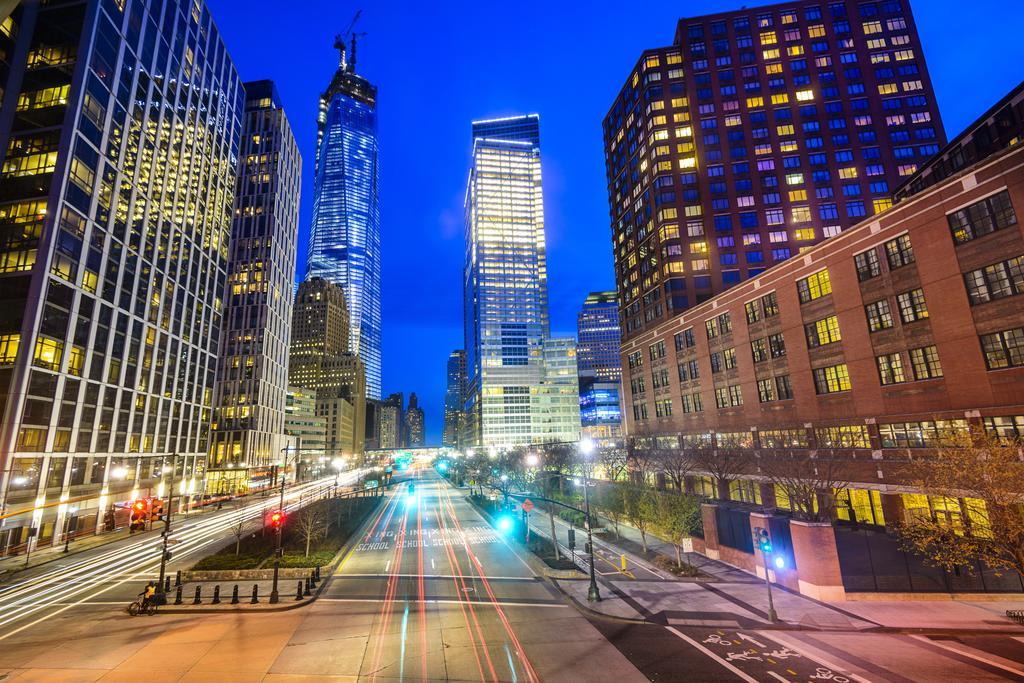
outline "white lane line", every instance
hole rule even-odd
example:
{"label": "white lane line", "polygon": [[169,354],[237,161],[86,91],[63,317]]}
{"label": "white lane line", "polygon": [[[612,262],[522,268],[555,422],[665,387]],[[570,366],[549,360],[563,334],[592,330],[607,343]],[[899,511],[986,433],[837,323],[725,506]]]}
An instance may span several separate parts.
{"label": "white lane line", "polygon": [[778,674],[773,671],[767,671],[767,675],[772,677],[784,683],[793,683],[782,676]]}
{"label": "white lane line", "polygon": [[713,659],[740,678],[748,683],[758,683],[758,681],[745,673],[724,659],[723,659],[696,641],[675,628],[671,626],[666,626],[667,630],[688,643],[709,657]]}
{"label": "white lane line", "polygon": [[388,573],[390,568],[391,562],[391,560],[388,560],[385,567],[385,573]]}
{"label": "white lane line", "polygon": [[[470,601],[474,607],[483,606],[506,606],[573,609],[567,605],[560,603],[541,603],[506,601],[499,601],[495,603],[489,600]],[[358,603],[380,603],[387,601],[383,599],[365,598],[319,598],[317,602]],[[415,604],[421,603],[430,604],[452,604],[457,605],[466,604],[462,601],[449,599],[402,599],[401,602]]]}
{"label": "white lane line", "polygon": [[435,565],[435,559],[433,558],[431,558],[431,568],[432,570],[436,570]]}
{"label": "white lane line", "polygon": [[[498,580],[519,581],[525,583],[536,583],[537,579],[532,576],[528,577],[518,576],[495,576],[487,575],[486,578],[490,580]],[[338,574],[333,578],[375,578],[379,579],[388,578],[378,574],[350,574],[345,573]],[[422,574],[423,579],[453,579],[460,577],[456,575],[444,574]],[[392,576],[403,578],[407,577],[412,578],[419,578],[421,575],[417,573],[396,573]]]}
{"label": "white lane line", "polygon": [[992,659],[975,654],[971,651],[955,647],[951,643],[940,641],[932,640],[926,637],[918,635],[911,635],[912,638],[961,655],[1020,676],[1024,676],[1024,670],[1018,669],[1001,663]]}
{"label": "white lane line", "polygon": [[840,673],[862,683],[869,683],[871,681],[849,671],[849,666],[845,667],[839,666],[817,654],[813,655],[809,654],[807,650],[803,649],[792,642],[792,639],[787,638],[785,639],[778,635],[764,631],[757,631],[758,635],[773,641],[798,653],[802,656],[814,662],[822,665],[832,670],[837,673]]}

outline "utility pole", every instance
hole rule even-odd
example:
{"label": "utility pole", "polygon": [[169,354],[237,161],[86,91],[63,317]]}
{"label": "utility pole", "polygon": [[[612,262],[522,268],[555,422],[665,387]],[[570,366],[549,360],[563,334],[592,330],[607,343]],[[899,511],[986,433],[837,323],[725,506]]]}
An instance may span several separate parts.
{"label": "utility pole", "polygon": [[176,471],[176,463],[179,455],[175,453],[172,458],[172,465],[170,475],[170,489],[168,495],[168,503],[164,518],[165,528],[161,535],[163,536],[159,577],[156,589],[158,593],[163,594],[166,568],[166,564],[168,559],[168,544],[171,531],[171,518],[173,514],[174,484],[174,478]]}
{"label": "utility pole", "polygon": [[598,586],[596,580],[596,576],[592,530],[592,520],[589,499],[589,487],[590,459],[594,452],[595,448],[594,442],[588,438],[580,442],[580,450],[584,457],[584,476],[583,481],[585,501],[585,519],[587,528],[590,583],[588,589],[588,601],[596,602],[601,600]]}

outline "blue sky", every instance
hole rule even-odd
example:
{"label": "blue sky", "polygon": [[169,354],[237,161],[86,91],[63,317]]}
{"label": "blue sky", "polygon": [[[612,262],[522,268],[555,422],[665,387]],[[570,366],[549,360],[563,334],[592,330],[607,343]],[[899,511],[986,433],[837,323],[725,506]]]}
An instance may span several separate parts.
{"label": "blue sky", "polygon": [[[461,271],[464,254],[462,204],[470,154],[470,120],[530,111],[540,113],[552,328],[554,334],[574,335],[576,312],[589,291],[614,288],[601,129],[602,118],[642,50],[671,43],[677,18],[738,9],[745,0],[624,3],[620,1],[487,3],[478,1],[361,3],[332,0],[303,0],[283,6],[268,0],[207,0],[243,80],[275,80],[304,158],[298,274],[303,273],[312,201],[312,179],[318,94],[326,87],[338,61],[332,37],[346,28],[358,7],[364,10],[357,29],[369,33],[359,46],[358,70],[379,87],[382,182],[383,339],[383,392],[416,392],[426,412],[428,441],[438,444],[442,427],[446,359],[451,350],[462,347]],[[1024,23],[1024,4],[993,0],[917,0],[912,4],[948,136],[953,136],[1024,78],[1024,45],[1018,30]]]}

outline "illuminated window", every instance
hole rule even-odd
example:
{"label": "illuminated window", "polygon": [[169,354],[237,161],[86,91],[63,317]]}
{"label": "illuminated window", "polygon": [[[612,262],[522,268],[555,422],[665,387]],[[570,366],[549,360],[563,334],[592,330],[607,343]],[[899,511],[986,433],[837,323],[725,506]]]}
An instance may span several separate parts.
{"label": "illuminated window", "polygon": [[773,31],[764,31],[766,32],[761,32],[759,37],[762,45],[769,45],[777,43],[777,34]]}
{"label": "illuminated window", "polygon": [[785,104],[789,102],[789,97],[788,93],[779,93],[771,96],[771,103],[774,105]]}
{"label": "illuminated window", "polygon": [[809,241],[814,240],[816,236],[814,228],[802,228],[794,231],[794,239],[798,241]]}
{"label": "illuminated window", "polygon": [[793,202],[800,201],[806,201],[807,197],[807,192],[803,188],[798,190],[793,190],[788,193],[789,197],[789,201]]}
{"label": "illuminated window", "polygon": [[63,353],[63,343],[44,336],[39,336],[36,341],[33,365],[52,370],[59,370],[60,365]]}
{"label": "illuminated window", "polygon": [[801,303],[806,303],[824,296],[831,294],[832,290],[828,269],[824,269],[805,278],[798,280],[797,285],[799,299]]}
{"label": "illuminated window", "polygon": [[39,90],[21,93],[19,96],[16,108],[19,112],[67,104],[66,103],[70,85],[63,85]]}
{"label": "illuminated window", "polygon": [[797,91],[796,96],[797,101],[809,101],[814,99],[814,94],[812,90],[800,90],[802,91]]}
{"label": "illuminated window", "polygon": [[20,334],[8,334],[6,335],[0,335],[0,365],[11,365],[15,362],[20,344]]}
{"label": "illuminated window", "polygon": [[839,175],[841,179],[854,179],[858,177],[858,169],[855,167],[848,167],[839,169]]}
{"label": "illuminated window", "polygon": [[805,325],[805,332],[808,348],[816,348],[822,346],[841,341],[841,335],[837,316],[833,315],[809,324]]}
{"label": "illuminated window", "polygon": [[890,83],[884,83],[878,85],[878,92],[883,95],[890,94],[898,92],[898,88],[896,84]]}
{"label": "illuminated window", "polygon": [[814,369],[813,374],[817,394],[821,395],[849,391],[851,387],[847,365],[845,363],[826,367]]}
{"label": "illuminated window", "polygon": [[882,30],[881,21],[870,21],[863,23],[863,29],[865,34],[868,35],[881,32]]}

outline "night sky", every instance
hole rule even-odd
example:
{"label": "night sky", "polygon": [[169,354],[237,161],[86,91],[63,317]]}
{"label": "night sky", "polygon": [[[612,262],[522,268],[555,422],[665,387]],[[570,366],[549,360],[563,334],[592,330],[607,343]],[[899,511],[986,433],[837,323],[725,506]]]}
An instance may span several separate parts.
{"label": "night sky", "polygon": [[[670,44],[681,12],[692,16],[740,8],[743,0],[694,0],[674,3],[595,0],[587,3],[522,0],[515,2],[341,2],[337,0],[301,0],[285,5],[267,0],[207,0],[243,80],[274,79],[304,158],[297,277],[303,276],[312,202],[312,183],[318,98],[337,67],[337,53],[332,47],[334,34],[344,31],[358,7],[365,9],[356,30],[369,33],[359,45],[357,70],[378,86],[382,179],[383,345],[383,392],[416,392],[426,412],[428,444],[441,442],[446,356],[462,345],[463,200],[470,155],[470,120],[532,111],[540,114],[552,330],[554,335],[574,335],[576,313],[588,291],[614,288],[601,129],[602,118],[643,49]],[[917,0],[912,4],[948,137],[952,137],[1021,81],[1024,49],[1019,33],[1024,21],[1024,4],[993,0]]]}

